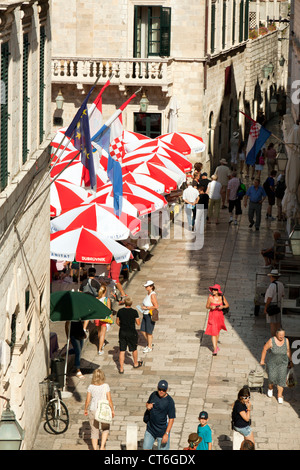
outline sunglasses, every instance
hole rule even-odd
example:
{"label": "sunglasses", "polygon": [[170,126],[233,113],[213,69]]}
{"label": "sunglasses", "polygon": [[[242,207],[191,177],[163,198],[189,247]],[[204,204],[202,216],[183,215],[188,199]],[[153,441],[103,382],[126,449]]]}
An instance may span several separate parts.
{"label": "sunglasses", "polygon": [[245,396],[243,397],[240,398],[247,400],[250,399],[250,396]]}
{"label": "sunglasses", "polygon": [[158,391],[165,392],[166,392],[166,389],[164,389],[158,388]]}

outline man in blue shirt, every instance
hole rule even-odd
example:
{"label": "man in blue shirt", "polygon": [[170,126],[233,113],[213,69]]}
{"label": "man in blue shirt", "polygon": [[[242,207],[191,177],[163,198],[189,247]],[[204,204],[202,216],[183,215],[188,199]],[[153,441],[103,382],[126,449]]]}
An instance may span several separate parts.
{"label": "man in blue shirt", "polygon": [[166,380],[160,380],[158,384],[158,389],[151,394],[146,404],[146,413],[148,416],[146,420],[144,419],[147,423],[147,427],[145,432],[143,446],[143,450],[151,450],[156,439],[158,444],[158,450],[169,450],[170,446],[170,432],[176,416],[174,400],[167,394],[168,384]]}
{"label": "man in blue shirt", "polygon": [[249,207],[248,212],[249,226],[250,230],[254,224],[254,213],[255,215],[255,227],[258,232],[260,226],[261,220],[261,216],[262,204],[267,196],[265,190],[260,184],[260,180],[256,178],[253,183],[253,185],[249,187],[246,194],[244,198],[244,206],[247,207],[247,203],[249,198]]}

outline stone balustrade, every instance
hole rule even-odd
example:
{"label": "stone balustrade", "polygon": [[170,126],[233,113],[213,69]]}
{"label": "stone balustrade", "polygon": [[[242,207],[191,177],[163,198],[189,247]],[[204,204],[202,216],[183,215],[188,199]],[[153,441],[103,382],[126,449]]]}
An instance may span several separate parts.
{"label": "stone balustrade", "polygon": [[129,59],[103,58],[98,59],[77,57],[75,58],[58,57],[52,59],[52,83],[65,84],[93,84],[99,75],[99,83],[105,83],[112,74],[111,84],[118,84],[120,89],[130,86],[138,85],[157,86],[161,86],[163,91],[167,91],[168,87],[172,84],[172,59],[155,58],[147,59],[141,59],[133,58]]}

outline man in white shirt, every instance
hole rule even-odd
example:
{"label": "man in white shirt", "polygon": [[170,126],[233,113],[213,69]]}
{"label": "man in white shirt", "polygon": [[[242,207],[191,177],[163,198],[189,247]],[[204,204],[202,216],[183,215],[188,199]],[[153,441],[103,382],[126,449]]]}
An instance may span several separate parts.
{"label": "man in white shirt", "polygon": [[215,173],[218,177],[218,182],[221,183],[222,187],[221,191],[222,205],[222,209],[228,208],[225,206],[227,189],[228,182],[229,176],[231,172],[228,166],[226,159],[221,159],[220,161],[220,165],[216,168]]}
{"label": "man in white shirt", "polygon": [[267,310],[270,304],[275,304],[281,307],[281,302],[284,295],[284,287],[283,283],[279,281],[280,274],[279,274],[278,270],[272,270],[268,275],[270,278],[270,284],[266,291],[265,296],[265,305],[264,312],[266,315],[266,320],[270,325],[271,332],[271,336],[274,336],[276,332],[281,326],[281,313],[276,314],[271,316],[267,314]]}
{"label": "man in white shirt", "polygon": [[185,204],[185,211],[187,216],[188,224],[188,229],[192,231],[194,227],[196,210],[195,211],[197,202],[198,204],[199,196],[199,192],[197,188],[197,181],[194,180],[183,192],[183,193],[182,197]]}
{"label": "man in white shirt", "polygon": [[209,196],[208,213],[208,223],[211,223],[211,218],[214,217],[217,225],[219,222],[219,217],[221,201],[221,192],[222,186],[220,182],[216,180],[218,180],[218,176],[216,175],[212,175],[212,180],[208,185],[207,192]]}

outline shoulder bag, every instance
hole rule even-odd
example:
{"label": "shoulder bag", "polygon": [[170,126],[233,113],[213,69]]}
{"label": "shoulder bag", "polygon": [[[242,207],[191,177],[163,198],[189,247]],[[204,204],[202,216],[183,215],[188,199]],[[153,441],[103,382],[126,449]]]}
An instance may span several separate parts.
{"label": "shoulder bag", "polygon": [[154,323],[155,322],[159,320],[159,314],[158,309],[154,308],[150,310],[151,319]]}
{"label": "shoulder bag", "polygon": [[[222,310],[224,315],[228,314],[229,311],[229,307],[224,308]],[[223,297],[223,294],[222,296],[222,301],[223,305],[225,305]]]}
{"label": "shoulder bag", "polygon": [[97,409],[95,415],[95,419],[101,423],[110,424],[111,424],[112,420],[112,413],[110,405],[108,400],[99,400],[97,405]]}
{"label": "shoulder bag", "polygon": [[267,308],[267,313],[269,316],[273,316],[280,313],[281,310],[278,304],[278,286],[276,281],[274,281],[275,285],[276,285],[277,299],[277,304],[273,304],[273,305],[270,304]]}

